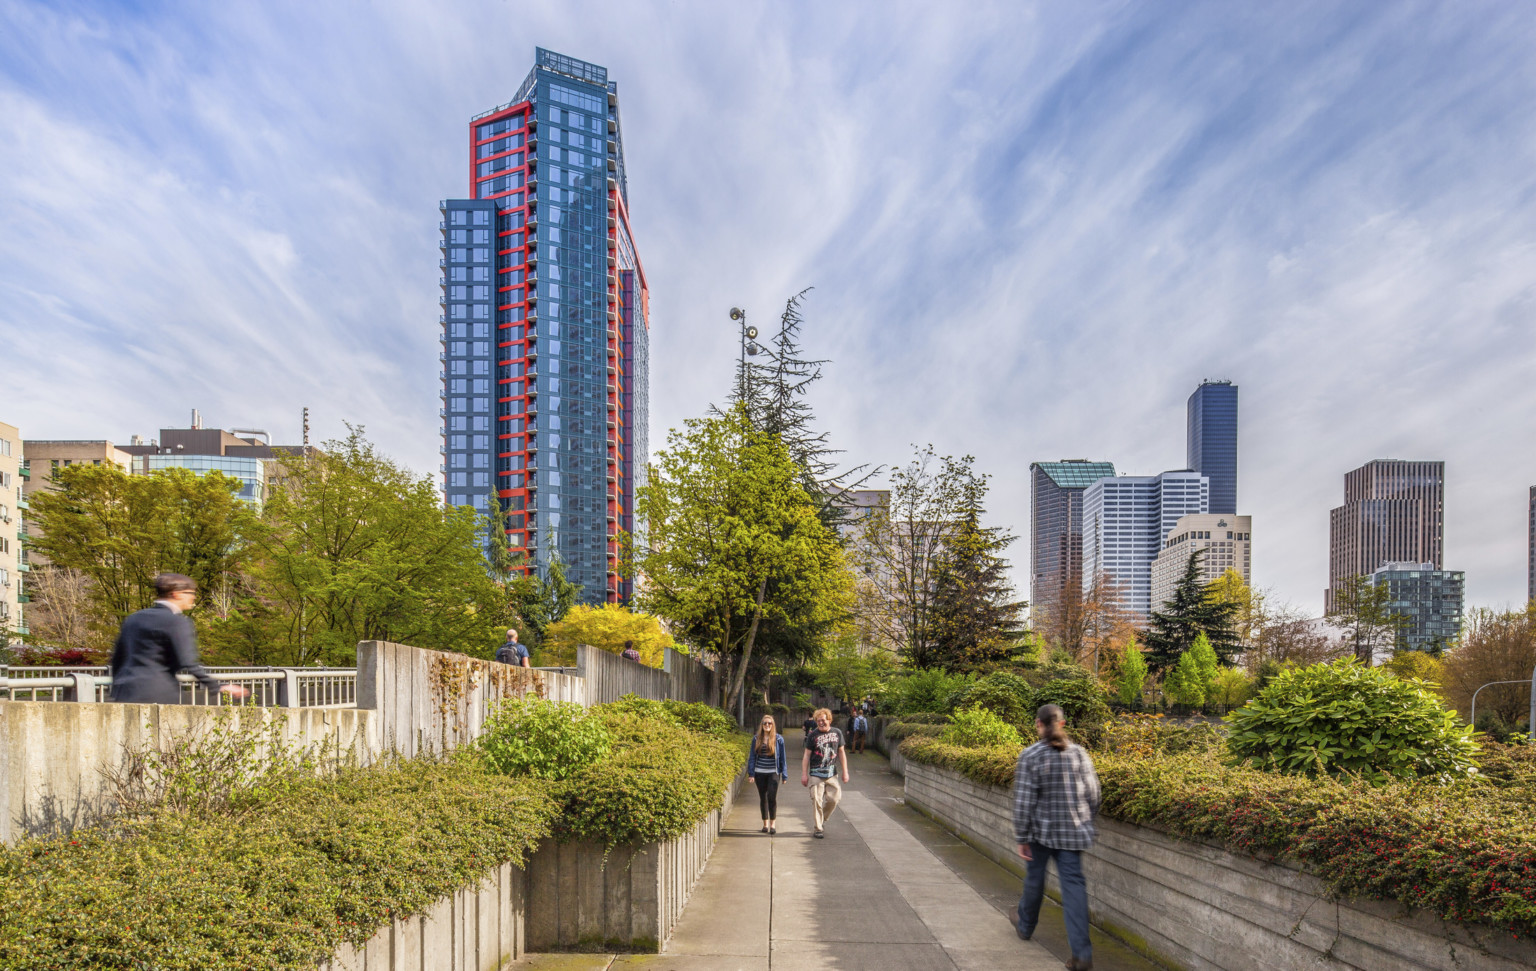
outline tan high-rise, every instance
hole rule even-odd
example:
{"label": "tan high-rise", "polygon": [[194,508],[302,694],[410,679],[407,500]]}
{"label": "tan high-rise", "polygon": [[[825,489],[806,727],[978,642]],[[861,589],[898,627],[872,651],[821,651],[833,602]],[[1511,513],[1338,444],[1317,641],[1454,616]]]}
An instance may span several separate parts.
{"label": "tan high-rise", "polygon": [[1326,609],[1333,610],[1333,593],[1347,577],[1370,575],[1387,562],[1431,563],[1436,570],[1443,569],[1444,462],[1437,461],[1375,460],[1345,475],[1345,504],[1330,511],[1330,538],[1329,581],[1325,594]]}
{"label": "tan high-rise", "polygon": [[23,580],[26,566],[22,551],[22,513],[25,508],[22,491],[23,442],[16,427],[0,422],[0,647],[5,647],[10,639],[27,632],[22,605],[25,597]]}

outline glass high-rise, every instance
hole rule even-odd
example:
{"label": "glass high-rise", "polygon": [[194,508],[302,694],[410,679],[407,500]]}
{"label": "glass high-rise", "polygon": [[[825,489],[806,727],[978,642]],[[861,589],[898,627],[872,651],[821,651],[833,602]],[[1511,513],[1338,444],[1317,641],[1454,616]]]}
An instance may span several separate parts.
{"label": "glass high-rise", "polygon": [[1229,381],[1203,381],[1187,401],[1187,464],[1189,468],[1207,477],[1210,482],[1210,513],[1235,515],[1237,507],[1238,405],[1238,387]]}
{"label": "glass high-rise", "polygon": [[1115,476],[1113,463],[1078,459],[1031,463],[1031,612],[1037,622],[1045,620],[1059,604],[1072,601],[1080,591],[1080,578],[1082,571],[1082,499],[1084,490],[1098,479]]}
{"label": "glass high-rise", "polygon": [[618,574],[618,531],[635,532],[634,494],[643,481],[647,450],[648,398],[648,289],[631,232],[617,88],[605,68],[538,48],[533,67],[510,102],[474,117],[469,124],[470,198],[441,202],[443,467],[446,502],[486,510],[494,500],[507,512],[510,541],[542,575],[557,554],[586,603],[627,601],[632,590]]}
{"label": "glass high-rise", "polygon": [[1086,591],[1101,577],[1117,589],[1121,606],[1143,620],[1149,619],[1151,611],[1162,607],[1152,602],[1152,568],[1167,539],[1182,517],[1209,512],[1209,478],[1188,469],[1151,476],[1122,476],[1099,479],[1083,493],[1082,532],[1082,586]]}
{"label": "glass high-rise", "polygon": [[1437,569],[1430,563],[1410,563],[1388,562],[1369,575],[1370,582],[1377,586],[1385,585],[1388,589],[1387,611],[1401,620],[1402,627],[1397,633],[1397,648],[1424,651],[1444,650],[1460,637],[1464,602],[1464,572]]}

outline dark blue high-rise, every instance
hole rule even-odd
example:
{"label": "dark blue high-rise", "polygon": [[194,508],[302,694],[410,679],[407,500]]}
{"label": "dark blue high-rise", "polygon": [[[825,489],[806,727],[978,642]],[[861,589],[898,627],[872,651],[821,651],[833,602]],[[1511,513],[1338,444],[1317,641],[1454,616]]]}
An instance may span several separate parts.
{"label": "dark blue high-rise", "polygon": [[1237,511],[1238,387],[1229,381],[1203,381],[1188,400],[1187,464],[1190,469],[1209,477],[1209,513],[1235,515]]}

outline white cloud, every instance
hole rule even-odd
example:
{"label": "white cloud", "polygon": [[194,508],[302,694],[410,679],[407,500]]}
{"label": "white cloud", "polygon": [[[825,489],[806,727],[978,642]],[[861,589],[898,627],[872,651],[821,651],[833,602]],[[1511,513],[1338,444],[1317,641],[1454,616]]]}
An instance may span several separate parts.
{"label": "white cloud", "polygon": [[1530,442],[1536,133],[1528,24],[1501,5],[1394,8],[982,4],[958,13],[918,5],[469,3],[195,5],[152,13],[0,5],[0,340],[10,378],[0,411],[29,435],[116,437],[181,423],[195,405],[212,424],[266,424],[280,440],[296,435],[299,406],[311,405],[321,435],[361,421],[386,450],[427,474],[437,466],[436,200],[467,192],[467,118],[512,96],[538,44],[605,64],[620,85],[633,214],[653,297],[652,442],[726,391],[736,353],[730,305],[767,327],[788,294],[814,283],[805,338],[812,351],[835,359],[815,403],[851,461],[901,463],[911,441],[974,454],[994,479],[994,520],[1026,532],[1029,461],[1103,457],[1134,473],[1183,465],[1183,400],[1202,377],[1231,377],[1243,388],[1241,511],[1255,515],[1257,581],[1315,609],[1325,580],[1327,510],[1341,499],[1343,472],[1377,456],[1448,461],[1447,563],[1467,571],[1473,601],[1499,604],[1524,598],[1524,496],[1536,473]]}

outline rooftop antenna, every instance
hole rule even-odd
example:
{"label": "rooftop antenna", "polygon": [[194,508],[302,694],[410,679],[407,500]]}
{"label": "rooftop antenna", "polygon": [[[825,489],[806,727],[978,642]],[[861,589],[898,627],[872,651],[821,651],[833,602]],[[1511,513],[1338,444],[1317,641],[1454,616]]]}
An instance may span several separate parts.
{"label": "rooftop antenna", "polygon": [[302,444],[307,447],[309,444],[309,435],[310,431],[309,418],[309,409],[306,405],[302,410]]}

